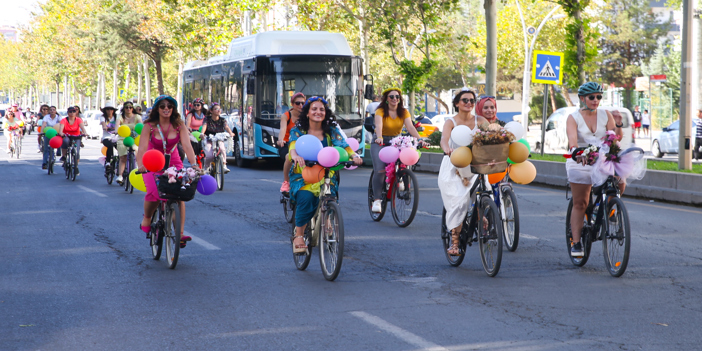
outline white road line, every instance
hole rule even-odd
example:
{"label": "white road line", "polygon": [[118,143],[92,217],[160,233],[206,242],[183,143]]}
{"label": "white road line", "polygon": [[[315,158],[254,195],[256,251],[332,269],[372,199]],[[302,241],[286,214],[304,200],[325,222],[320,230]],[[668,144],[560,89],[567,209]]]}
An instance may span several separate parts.
{"label": "white road line", "polygon": [[108,196],[101,193],[86,187],[81,185],[78,185],[77,187],[83,190],[94,194],[100,197],[106,197]]}
{"label": "white road line", "polygon": [[522,238],[527,239],[533,239],[538,240],[539,238],[535,236],[530,235],[522,233],[521,233],[518,235]]}
{"label": "white road line", "polygon": [[222,249],[217,246],[213,245],[206,241],[187,232],[184,232],[184,235],[191,236],[193,242],[203,247],[208,250],[220,250]]}
{"label": "white road line", "polygon": [[295,333],[311,331],[319,329],[315,327],[283,327],[281,328],[269,328],[250,330],[232,332],[216,334],[211,334],[204,336],[207,337],[222,338],[243,336],[260,335],[272,334]]}
{"label": "white road line", "polygon": [[66,212],[68,211],[60,210],[39,210],[35,211],[22,211],[10,213],[10,215],[22,215],[37,214],[56,213]]}
{"label": "white road line", "polygon": [[419,188],[420,191],[435,191],[439,190],[439,188]]}
{"label": "white road line", "polygon": [[441,215],[433,214],[428,212],[422,211],[418,211],[415,213],[423,215],[428,216],[434,217],[441,218]]}
{"label": "white road line", "polygon": [[391,334],[407,343],[426,350],[449,350],[445,348],[424,339],[419,336],[396,326],[378,317],[361,311],[348,312],[354,316]]}
{"label": "white road line", "polygon": [[274,180],[266,179],[258,179],[261,181],[273,183],[277,184],[281,184],[283,182]]}

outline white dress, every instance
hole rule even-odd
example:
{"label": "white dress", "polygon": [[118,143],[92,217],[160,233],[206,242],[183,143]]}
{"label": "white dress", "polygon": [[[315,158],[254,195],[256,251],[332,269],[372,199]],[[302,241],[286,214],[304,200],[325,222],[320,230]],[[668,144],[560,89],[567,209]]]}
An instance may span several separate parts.
{"label": "white dress", "polygon": [[[578,137],[578,147],[585,147],[589,145],[598,145],[602,144],[602,139],[605,135],[608,118],[606,111],[598,108],[597,113],[597,118],[596,129],[594,133],[589,128],[583,118],[579,110],[573,113],[572,115],[577,125]],[[568,159],[566,163],[567,178],[570,183],[581,184],[592,184],[591,175],[593,167],[588,165],[586,166],[578,163],[572,159]]]}
{"label": "white dress", "polygon": [[[438,183],[444,207],[446,211],[446,225],[449,230],[456,228],[462,223],[470,207],[471,198],[470,189],[478,176],[471,173],[470,166],[463,168],[456,168],[451,162],[449,156],[445,155],[442,160],[438,178]],[[449,137],[449,147],[453,149],[459,147]],[[463,178],[471,179],[467,186],[463,184]],[[477,123],[477,117],[476,115],[475,126],[472,131],[478,130]],[[450,119],[455,126],[457,126],[452,116]]]}

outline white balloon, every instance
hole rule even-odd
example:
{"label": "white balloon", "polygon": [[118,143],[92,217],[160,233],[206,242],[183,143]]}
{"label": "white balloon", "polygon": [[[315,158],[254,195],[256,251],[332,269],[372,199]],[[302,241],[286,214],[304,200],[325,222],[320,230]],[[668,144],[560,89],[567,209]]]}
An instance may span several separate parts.
{"label": "white balloon", "polygon": [[471,144],[473,138],[473,134],[469,127],[462,125],[458,125],[452,129],[451,134],[451,139],[456,145],[463,146],[467,146]]}
{"label": "white balloon", "polygon": [[504,129],[510,132],[515,136],[516,140],[519,140],[523,138],[524,134],[524,129],[521,123],[513,121],[512,122],[508,122],[504,127]]}

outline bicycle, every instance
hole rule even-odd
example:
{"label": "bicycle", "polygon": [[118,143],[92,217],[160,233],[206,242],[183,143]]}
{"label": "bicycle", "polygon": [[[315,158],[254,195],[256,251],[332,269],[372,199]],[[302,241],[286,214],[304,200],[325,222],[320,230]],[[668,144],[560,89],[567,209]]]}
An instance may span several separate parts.
{"label": "bicycle", "polygon": [[10,158],[14,157],[17,159],[21,158],[20,157],[22,144],[22,138],[21,133],[17,132],[17,128],[11,131],[13,141],[12,142],[10,146],[10,151],[11,155]]}
{"label": "bicycle", "polygon": [[[198,165],[200,165],[201,169],[207,169],[207,172],[217,180],[217,186],[219,191],[223,190],[224,182],[224,163],[220,155],[225,151],[220,149],[219,142],[226,142],[230,137],[228,133],[219,133],[212,135],[204,135],[202,143],[203,143],[201,152],[197,158]],[[204,151],[206,146],[205,143],[208,138],[212,143],[213,164],[208,165],[208,167],[203,168],[203,164],[205,161],[205,156]]]}
{"label": "bicycle", "polygon": [[497,187],[493,187],[494,196],[495,202],[500,212],[503,225],[504,243],[509,252],[515,252],[519,243],[519,215],[517,203],[517,199],[512,186],[509,180],[509,173],[501,181],[497,183]]}
{"label": "bicycle", "polygon": [[[135,154],[133,147],[128,147],[128,151],[127,156],[125,167],[122,175],[123,177],[123,181],[124,189],[131,194],[135,190],[129,179],[129,175],[132,170],[136,168]],[[117,170],[119,167],[119,158],[117,161]]]}
{"label": "bicycle", "polygon": [[[165,239],[167,266],[171,269],[175,269],[178,262],[180,246],[180,240],[182,231],[181,224],[181,218],[180,201],[189,201],[194,197],[199,177],[192,181],[188,187],[181,189],[181,183],[168,183],[168,177],[153,175],[156,179],[160,199],[158,203],[157,209],[152,216],[151,221],[151,230],[145,235],[149,239],[153,260],[159,260],[161,256]],[[136,174],[143,174],[137,170]]]}
{"label": "bicycle", "polygon": [[[314,215],[305,228],[304,239],[308,249],[303,253],[294,253],[295,222],[292,222],[291,246],[293,250],[293,257],[297,270],[305,270],[309,264],[313,247],[319,247],[320,263],[323,275],[327,281],[332,281],[336,279],[340,271],[343,259],[344,239],[344,230],[343,219],[337,197],[331,195],[331,183],[330,168],[325,168],[324,181],[320,188],[319,203]],[[354,165],[353,161],[341,162],[335,166],[342,165],[349,166]],[[308,160],[305,164],[309,167],[314,166],[317,162]],[[295,207],[291,216],[294,218]]]}
{"label": "bicycle", "polygon": [[[54,172],[53,168],[55,163],[55,154],[53,150],[51,150],[47,153],[49,154],[49,159],[46,166],[47,166],[47,171],[49,176],[50,175],[54,173]],[[44,137],[45,133],[39,133],[40,141],[40,147],[42,151],[46,147],[51,148],[51,146],[44,143]]]}
{"label": "bicycle", "polygon": [[471,189],[472,208],[468,211],[463,221],[459,237],[459,255],[455,256],[449,255],[447,251],[451,245],[451,232],[446,226],[446,211],[444,207],[442,214],[441,236],[446,257],[450,265],[456,267],[460,265],[464,260],[467,246],[471,246],[475,242],[479,243],[481,260],[484,270],[488,276],[493,277],[497,275],[500,269],[504,236],[501,216],[498,208],[493,199],[494,194],[489,185],[487,175],[479,173]]}
{"label": "bicycle", "polygon": [[[584,254],[582,257],[573,257],[570,253],[573,241],[570,222],[573,205],[573,198],[568,196],[570,188],[570,182],[566,188],[566,198],[569,202],[566,218],[566,239],[568,254],[573,265],[580,267],[584,266],[589,260],[592,243],[601,240],[603,244],[603,254],[606,268],[612,277],[620,277],[625,271],[628,264],[631,236],[628,212],[621,198],[621,193],[618,185],[620,180],[615,176],[610,175],[602,185],[591,188],[588,205],[585,212],[584,223],[581,233],[581,242]],[[632,148],[619,153],[620,157],[627,153],[636,152],[643,154],[643,150],[639,148]]]}
{"label": "bicycle", "polygon": [[73,136],[71,135],[66,135],[69,139],[69,144],[67,149],[66,158],[63,163],[63,167],[65,172],[66,179],[70,180],[75,181],[77,174],[76,170],[77,168],[78,153],[77,148],[79,148],[81,140],[84,135]]}
{"label": "bicycle", "polygon": [[281,195],[280,203],[283,204],[283,209],[285,218],[287,223],[292,223],[294,216],[295,204],[291,201],[289,192],[282,192]]}
{"label": "bicycle", "polygon": [[371,218],[376,222],[380,221],[384,217],[387,207],[387,202],[391,201],[391,213],[396,224],[400,227],[406,227],[411,224],[416,214],[418,205],[419,191],[417,179],[413,172],[414,165],[408,166],[404,164],[398,159],[395,162],[392,174],[386,173],[386,177],[381,194],[381,212],[377,213],[372,211],[372,207],[374,200],[373,183],[374,171],[371,172],[368,189],[368,207]]}

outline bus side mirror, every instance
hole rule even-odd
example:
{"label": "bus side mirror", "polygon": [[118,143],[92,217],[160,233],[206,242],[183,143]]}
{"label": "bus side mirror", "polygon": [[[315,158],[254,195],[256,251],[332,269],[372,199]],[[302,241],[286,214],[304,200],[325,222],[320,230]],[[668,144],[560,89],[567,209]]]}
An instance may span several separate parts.
{"label": "bus side mirror", "polygon": [[366,84],[365,87],[364,98],[368,100],[372,100],[373,99],[374,89],[373,85],[371,84]]}

